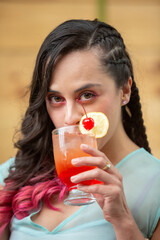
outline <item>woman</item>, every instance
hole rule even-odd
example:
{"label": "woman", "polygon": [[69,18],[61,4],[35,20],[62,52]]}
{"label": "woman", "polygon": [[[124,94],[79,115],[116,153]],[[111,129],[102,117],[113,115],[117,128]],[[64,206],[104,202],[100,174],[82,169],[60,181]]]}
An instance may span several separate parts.
{"label": "woman", "polygon": [[[6,229],[3,233],[6,239],[70,239],[94,239],[142,240],[146,238],[157,240],[160,232],[159,218],[160,214],[160,194],[157,190],[160,182],[160,162],[151,155],[143,122],[139,95],[134,78],[132,64],[121,35],[111,26],[100,21],[76,20],[71,20],[63,23],[50,33],[44,41],[38,54],[32,80],[29,104],[21,128],[22,137],[16,144],[18,151],[16,157],[3,164],[1,168],[4,188],[1,192],[0,207],[1,213],[0,217],[1,229]],[[96,179],[104,182],[105,185],[79,186],[83,191],[93,193],[97,199],[97,203],[82,207],[65,206],[62,201],[67,195],[67,189],[60,182],[56,175],[53,156],[51,133],[54,128],[70,125],[79,124],[81,118],[84,114],[81,103],[85,108],[87,112],[102,112],[109,118],[110,126],[107,135],[98,142],[98,150],[82,144],[83,151],[90,154],[90,158],[73,159],[72,164],[76,166],[87,165],[96,165],[97,168],[72,177],[72,182],[76,183],[89,179]],[[10,238],[7,236],[7,227],[11,230]],[[112,165],[109,169],[104,168],[108,162]],[[11,167],[8,175],[9,165]]]}

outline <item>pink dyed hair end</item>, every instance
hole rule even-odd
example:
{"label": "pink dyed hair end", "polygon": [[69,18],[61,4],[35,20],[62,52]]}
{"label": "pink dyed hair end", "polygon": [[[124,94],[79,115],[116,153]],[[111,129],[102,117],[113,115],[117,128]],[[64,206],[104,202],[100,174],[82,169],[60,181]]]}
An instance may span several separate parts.
{"label": "pink dyed hair end", "polygon": [[44,203],[51,209],[57,211],[59,210],[52,205],[50,201],[51,197],[55,195],[55,196],[59,195],[59,201],[62,201],[64,197],[68,191],[67,187],[61,183],[57,176],[53,180],[49,180],[44,182],[40,182],[34,185],[30,186],[25,186],[19,189],[19,191],[13,190],[8,190],[8,186],[15,185],[11,182],[7,183],[3,190],[1,190],[0,207],[0,234],[3,234],[2,233],[11,220],[11,219],[14,215],[17,219],[23,219],[23,218],[28,216],[29,215],[33,212],[38,210],[43,199]]}

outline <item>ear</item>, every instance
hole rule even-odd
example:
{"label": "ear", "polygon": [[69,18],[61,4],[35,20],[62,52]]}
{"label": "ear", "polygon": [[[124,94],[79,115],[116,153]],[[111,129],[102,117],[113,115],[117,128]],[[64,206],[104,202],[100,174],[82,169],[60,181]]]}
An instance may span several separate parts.
{"label": "ear", "polygon": [[132,82],[132,78],[130,77],[128,80],[128,81],[122,88],[121,102],[121,106],[125,105],[130,101],[131,91]]}

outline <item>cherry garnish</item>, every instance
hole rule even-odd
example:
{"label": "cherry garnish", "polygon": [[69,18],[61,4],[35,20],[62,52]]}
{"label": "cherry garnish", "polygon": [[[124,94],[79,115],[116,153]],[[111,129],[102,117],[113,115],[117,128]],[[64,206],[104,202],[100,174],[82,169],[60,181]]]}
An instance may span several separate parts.
{"label": "cherry garnish", "polygon": [[80,99],[76,99],[77,102],[81,104],[79,105],[81,105],[85,113],[86,117],[86,118],[83,119],[82,123],[84,128],[89,131],[90,130],[94,127],[94,119],[90,117],[88,117],[85,109],[81,102],[78,100]]}
{"label": "cherry garnish", "polygon": [[83,119],[82,123],[85,129],[87,130],[91,130],[94,126],[94,122],[93,118],[87,117],[84,119]]}

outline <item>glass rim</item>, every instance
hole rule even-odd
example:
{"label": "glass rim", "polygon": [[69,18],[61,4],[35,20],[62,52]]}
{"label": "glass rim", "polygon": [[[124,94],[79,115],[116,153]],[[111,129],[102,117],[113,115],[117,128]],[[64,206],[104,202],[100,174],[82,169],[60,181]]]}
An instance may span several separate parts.
{"label": "glass rim", "polygon": [[56,127],[53,131],[52,129],[52,133],[53,133],[62,129],[70,128],[74,128],[78,126],[79,128],[79,125],[67,125],[69,126],[65,126],[57,128]]}
{"label": "glass rim", "polygon": [[55,134],[53,135],[57,135],[64,130],[68,128],[69,129],[71,129],[78,128],[79,132],[79,134],[86,135],[94,137],[96,136],[94,134],[90,132],[86,133],[82,133],[80,130],[79,124],[75,125],[71,125],[65,126],[58,128],[54,128],[56,129],[52,130],[52,135]]}

